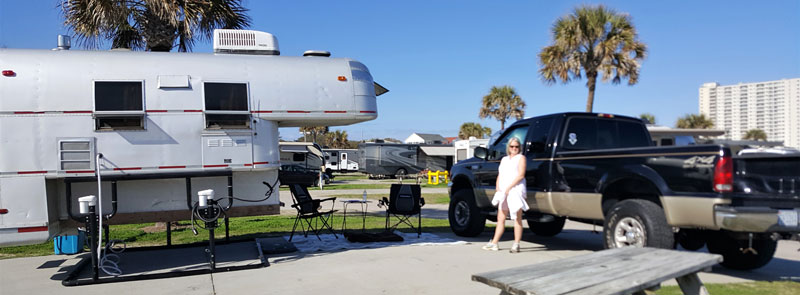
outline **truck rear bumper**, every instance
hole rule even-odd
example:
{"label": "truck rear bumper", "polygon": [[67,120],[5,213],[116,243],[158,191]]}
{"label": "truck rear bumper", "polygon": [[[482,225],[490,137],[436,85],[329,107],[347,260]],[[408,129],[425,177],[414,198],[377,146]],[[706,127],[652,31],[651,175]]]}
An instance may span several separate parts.
{"label": "truck rear bumper", "polygon": [[737,207],[717,205],[714,210],[716,223],[720,228],[733,231],[748,232],[784,232],[795,233],[800,232],[800,224],[798,224],[800,213],[800,208],[780,210],[776,209],[761,207]]}

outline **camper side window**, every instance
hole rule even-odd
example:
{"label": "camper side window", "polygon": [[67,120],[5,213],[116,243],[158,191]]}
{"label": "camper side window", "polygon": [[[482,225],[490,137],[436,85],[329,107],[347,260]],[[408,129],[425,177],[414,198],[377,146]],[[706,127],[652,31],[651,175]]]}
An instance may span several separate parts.
{"label": "camper side window", "polygon": [[216,83],[206,82],[204,84],[206,129],[245,129],[250,128],[250,116],[248,104],[248,91],[247,84],[243,83]]}
{"label": "camper side window", "polygon": [[144,130],[143,86],[143,82],[139,81],[95,81],[94,86],[94,101],[95,109],[94,113],[95,121],[95,129],[103,131],[120,130]]}

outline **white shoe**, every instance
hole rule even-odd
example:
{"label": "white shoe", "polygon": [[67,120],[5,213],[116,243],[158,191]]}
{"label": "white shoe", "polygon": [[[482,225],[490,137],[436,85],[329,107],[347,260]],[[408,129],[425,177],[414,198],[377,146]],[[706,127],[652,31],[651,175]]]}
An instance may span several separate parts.
{"label": "white shoe", "polygon": [[491,243],[488,243],[482,247],[483,250],[494,251],[498,251],[499,249],[498,244],[496,244],[489,242]]}
{"label": "white shoe", "polygon": [[514,243],[510,249],[509,252],[512,253],[519,253],[520,251],[520,247],[518,243]]}

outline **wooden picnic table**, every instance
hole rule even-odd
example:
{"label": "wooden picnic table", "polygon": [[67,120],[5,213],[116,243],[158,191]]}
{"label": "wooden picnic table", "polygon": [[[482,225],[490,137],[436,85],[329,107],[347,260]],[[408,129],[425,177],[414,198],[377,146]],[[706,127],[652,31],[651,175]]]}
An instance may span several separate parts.
{"label": "wooden picnic table", "polygon": [[698,277],[697,272],[707,270],[722,261],[722,256],[714,254],[670,250],[654,248],[643,248],[626,247],[600,251],[593,253],[503,270],[474,274],[471,279],[501,289],[501,294],[634,294],[644,294],[644,290],[658,287],[661,282],[675,278],[684,294],[709,294]]}

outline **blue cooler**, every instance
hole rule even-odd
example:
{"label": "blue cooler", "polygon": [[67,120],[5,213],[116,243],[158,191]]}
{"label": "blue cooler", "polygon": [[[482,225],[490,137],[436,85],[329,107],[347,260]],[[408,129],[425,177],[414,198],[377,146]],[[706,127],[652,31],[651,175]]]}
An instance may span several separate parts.
{"label": "blue cooler", "polygon": [[83,250],[83,246],[85,242],[85,233],[82,231],[78,231],[78,235],[70,235],[58,236],[54,237],[54,252],[56,255],[63,254],[75,254],[79,253]]}

